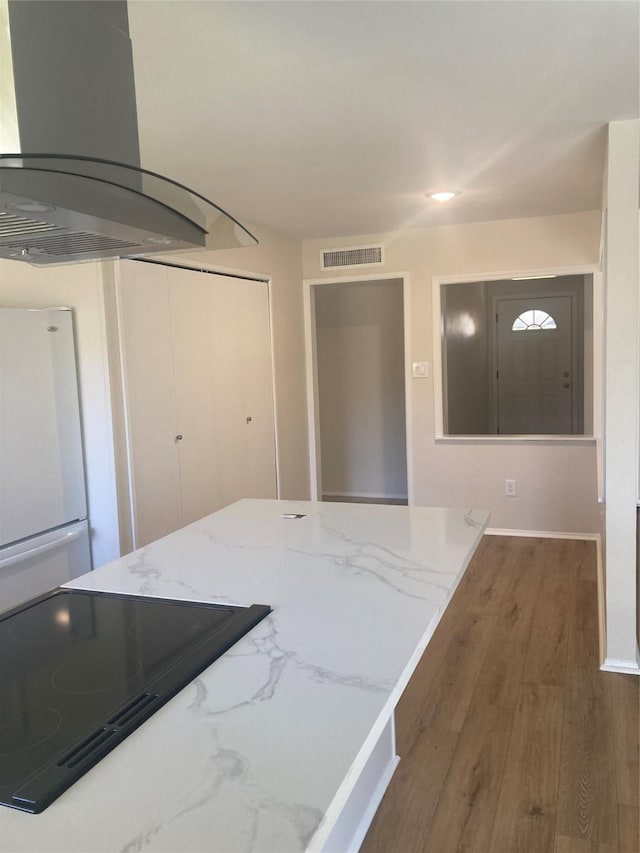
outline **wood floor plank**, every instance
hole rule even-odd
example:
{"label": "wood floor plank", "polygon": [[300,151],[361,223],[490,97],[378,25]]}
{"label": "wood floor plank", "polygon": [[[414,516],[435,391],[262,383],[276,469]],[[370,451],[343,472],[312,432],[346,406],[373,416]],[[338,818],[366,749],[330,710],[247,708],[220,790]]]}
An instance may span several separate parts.
{"label": "wood floor plank", "polygon": [[509,744],[490,847],[494,851],[529,851],[537,853],[553,852],[555,838],[556,804],[563,704],[562,689],[551,685],[531,685],[523,684],[520,691]]}
{"label": "wood floor plank", "polygon": [[[451,688],[442,684],[447,675],[444,666],[456,668],[456,659],[463,651],[460,645],[468,647],[469,610],[481,608],[484,615],[490,614],[500,605],[508,588],[508,573],[505,569],[504,564],[509,552],[504,543],[504,537],[484,537],[436,631],[396,709],[397,752],[402,756],[408,752],[418,731],[428,725],[437,724],[437,685],[441,684],[449,695],[457,697]],[[483,621],[484,638],[481,647],[485,646],[494,625],[486,617]],[[460,716],[462,706],[458,705],[456,718],[453,722],[453,730],[459,730],[461,725]],[[446,703],[441,703],[440,716],[447,713]],[[480,630],[476,624],[476,636]],[[451,646],[457,643],[457,649]]]}
{"label": "wood floor plank", "polygon": [[619,831],[619,853],[636,853],[640,848],[639,806],[635,805],[619,805],[618,813]]}
{"label": "wood floor plank", "polygon": [[468,611],[459,631],[451,643],[444,658],[439,678],[428,693],[420,717],[421,724],[451,731],[459,732],[463,725],[479,673],[476,658],[481,658],[490,644],[494,631],[496,615],[490,612],[480,612]]}
{"label": "wood floor plank", "polygon": [[595,572],[596,566],[596,542],[587,540],[570,540],[569,543],[571,547],[571,559],[577,579],[588,580],[595,580],[596,576]]}
{"label": "wood floor plank", "polygon": [[[614,673],[603,673],[610,691],[615,749],[617,791],[619,803],[635,807],[640,801],[640,697],[639,680],[637,676]],[[640,842],[636,848],[640,850]]]}
{"label": "wood floor plank", "polygon": [[483,701],[515,707],[520,686],[533,620],[533,616],[542,581],[542,573],[535,567],[537,551],[542,545],[531,539],[521,539],[513,544],[512,564],[508,567],[509,587],[500,605],[495,628],[491,641],[484,658],[480,659],[480,649],[475,657],[482,662],[476,688]]}
{"label": "wood floor plank", "polygon": [[[495,623],[495,614],[466,611],[460,618],[457,630],[451,638],[434,678],[426,680],[424,671],[419,682],[412,682],[416,693],[411,705],[411,715],[409,719],[406,705],[398,706],[396,721],[398,734],[398,751],[401,756],[411,748],[416,737],[427,727],[453,732],[461,731],[479,672],[476,655],[481,655],[490,643]],[[405,730],[407,723],[411,728]]]}
{"label": "wood floor plank", "polygon": [[439,853],[485,853],[489,846],[507,749],[508,737],[514,714],[514,709],[487,705],[477,705],[467,716],[458,740],[447,778],[447,783],[437,806],[430,832],[426,837],[423,848],[424,853],[435,851]]}
{"label": "wood floor plank", "polygon": [[591,667],[580,667],[571,665],[566,690],[559,781],[557,830],[560,835],[607,845],[618,847],[617,789],[612,711],[608,683],[608,674]]}
{"label": "wood floor plank", "polygon": [[573,587],[575,583],[575,573],[570,558],[573,543],[548,540],[539,550],[543,564],[538,568],[542,575],[541,587],[537,600],[530,634],[536,639],[529,644],[522,677],[524,681],[535,684],[540,683],[564,685],[566,677],[568,651],[574,604]]}
{"label": "wood floor plank", "polygon": [[568,654],[568,663],[591,667],[599,667],[599,648],[597,610],[597,586],[595,577],[591,580],[583,580],[578,578],[575,583],[575,618],[572,623]]}
{"label": "wood floor plank", "polygon": [[412,749],[402,758],[368,833],[364,848],[369,853],[389,853],[393,851],[406,851],[421,850],[424,839],[428,833],[432,818],[441,794],[458,737],[457,733],[449,732],[429,728],[422,730],[420,738],[415,741]]}
{"label": "wood floor plank", "polygon": [[556,836],[554,853],[619,853],[618,846],[605,845],[597,843],[595,845],[589,840],[583,840],[562,836]]}
{"label": "wood floor plank", "polygon": [[397,706],[395,715],[396,723],[397,751],[400,756],[407,755],[419,733],[426,725],[421,720],[425,699],[433,689],[438,680],[440,671],[451,642],[457,623],[465,618],[467,610],[464,599],[456,598],[456,605],[447,611],[433,636]]}
{"label": "wood floor plank", "polygon": [[459,584],[460,597],[464,597],[466,607],[473,607],[477,609],[490,610],[500,607],[507,590],[510,577],[509,568],[513,554],[513,548],[517,546],[518,539],[512,537],[484,536],[471,563]]}

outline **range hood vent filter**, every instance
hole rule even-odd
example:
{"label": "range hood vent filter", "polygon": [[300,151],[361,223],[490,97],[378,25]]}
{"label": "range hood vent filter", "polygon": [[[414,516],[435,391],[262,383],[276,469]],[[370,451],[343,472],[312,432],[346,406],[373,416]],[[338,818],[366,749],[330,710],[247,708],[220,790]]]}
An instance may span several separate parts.
{"label": "range hood vent filter", "polygon": [[96,252],[121,250],[133,248],[135,244],[124,241],[85,232],[71,232],[62,227],[37,220],[0,212],[0,244],[5,255],[19,259],[24,259],[27,252],[29,261],[36,262],[45,256],[54,257],[58,260],[76,255],[88,255],[93,256]]}
{"label": "range hood vent filter", "polygon": [[12,214],[6,213],[0,211],[0,240],[7,238],[20,237],[50,231],[55,231],[59,230],[57,226],[37,220],[30,219]]}
{"label": "range hood vent filter", "polygon": [[[53,232],[43,236],[35,237],[29,236],[28,240],[18,240],[3,242],[3,248],[7,250],[7,255],[13,258],[12,249],[16,259],[27,259],[34,263],[44,262],[45,256],[56,258],[59,262],[83,254],[89,258],[94,257],[95,253],[105,251],[112,255],[114,251],[134,248],[135,244],[119,241],[115,239],[83,232],[67,233],[64,229],[55,228]],[[25,242],[29,244],[25,249]]]}

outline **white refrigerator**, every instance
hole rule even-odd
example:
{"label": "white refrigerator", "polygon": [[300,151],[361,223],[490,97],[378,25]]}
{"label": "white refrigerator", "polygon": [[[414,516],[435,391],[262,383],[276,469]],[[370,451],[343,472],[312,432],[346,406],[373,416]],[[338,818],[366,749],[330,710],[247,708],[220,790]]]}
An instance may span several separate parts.
{"label": "white refrigerator", "polygon": [[8,609],[90,570],[91,564],[72,314],[70,308],[22,309],[2,308],[0,312],[0,612]]}

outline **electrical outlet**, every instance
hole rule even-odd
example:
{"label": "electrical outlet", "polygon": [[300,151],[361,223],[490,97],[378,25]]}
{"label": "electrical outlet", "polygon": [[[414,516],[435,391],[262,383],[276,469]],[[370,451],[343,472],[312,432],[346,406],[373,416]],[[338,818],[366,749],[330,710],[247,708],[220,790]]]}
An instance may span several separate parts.
{"label": "electrical outlet", "polygon": [[505,496],[517,496],[516,481],[508,479],[505,482]]}

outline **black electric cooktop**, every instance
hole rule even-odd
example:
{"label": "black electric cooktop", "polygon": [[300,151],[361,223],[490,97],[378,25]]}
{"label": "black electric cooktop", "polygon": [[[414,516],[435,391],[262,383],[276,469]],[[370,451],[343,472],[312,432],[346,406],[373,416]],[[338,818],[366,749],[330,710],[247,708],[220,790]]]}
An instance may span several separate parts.
{"label": "black electric cooktop", "polygon": [[32,600],[0,616],[0,804],[38,814],[182,688],[270,612],[269,606],[240,607],[76,590],[58,589]]}

